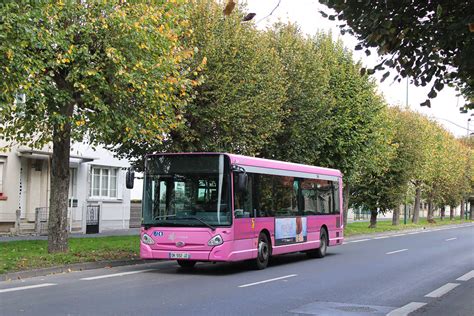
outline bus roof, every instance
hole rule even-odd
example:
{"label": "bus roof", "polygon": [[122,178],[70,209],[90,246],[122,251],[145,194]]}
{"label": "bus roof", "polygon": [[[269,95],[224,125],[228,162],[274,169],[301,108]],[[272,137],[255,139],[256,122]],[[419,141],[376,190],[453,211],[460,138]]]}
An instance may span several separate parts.
{"label": "bus roof", "polygon": [[216,155],[223,154],[229,157],[232,164],[236,164],[242,166],[250,166],[280,170],[294,171],[326,175],[334,176],[338,177],[342,177],[342,173],[338,170],[334,169],[301,164],[281,161],[247,156],[240,155],[227,153],[213,152],[193,152],[191,153],[160,153],[150,154],[146,156],[165,155]]}

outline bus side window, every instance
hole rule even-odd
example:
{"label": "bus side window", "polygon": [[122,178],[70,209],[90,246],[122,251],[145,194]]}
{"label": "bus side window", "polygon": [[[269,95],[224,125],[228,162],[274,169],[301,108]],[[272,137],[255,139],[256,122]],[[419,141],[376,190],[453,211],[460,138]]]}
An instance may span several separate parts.
{"label": "bus side window", "polygon": [[318,213],[317,204],[317,189],[318,185],[317,180],[313,179],[304,179],[300,182],[301,206],[301,210],[304,215],[315,215]]}
{"label": "bus side window", "polygon": [[256,192],[255,207],[257,211],[257,216],[262,217],[274,216],[273,186],[273,176],[269,175],[259,174],[255,174],[255,182]]}
{"label": "bus side window", "polygon": [[237,218],[254,217],[253,200],[253,174],[248,174],[248,179],[247,186],[246,190],[242,191],[238,190],[237,177],[234,173],[234,209],[235,217]]}
{"label": "bus side window", "polygon": [[294,216],[298,214],[298,208],[297,204],[296,193],[294,189],[294,177],[284,177],[274,176],[273,179],[274,183],[273,190],[273,196],[275,208],[276,215],[283,216]]}
{"label": "bus side window", "polygon": [[339,188],[339,184],[337,181],[333,181],[332,183],[333,193],[333,198],[334,204],[333,213],[335,214],[339,214],[340,212],[340,206],[339,193],[340,195]]}

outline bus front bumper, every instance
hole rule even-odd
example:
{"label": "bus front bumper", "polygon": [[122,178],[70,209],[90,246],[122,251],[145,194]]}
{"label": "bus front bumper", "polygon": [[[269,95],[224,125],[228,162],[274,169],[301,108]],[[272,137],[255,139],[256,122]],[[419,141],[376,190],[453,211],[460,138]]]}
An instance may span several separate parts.
{"label": "bus front bumper", "polygon": [[234,251],[234,246],[232,241],[227,241],[221,245],[213,247],[210,251],[201,251],[182,249],[175,249],[171,250],[167,249],[153,249],[148,245],[141,242],[140,245],[140,259],[146,259],[177,260],[207,261],[213,262],[216,261],[230,261],[228,262],[240,261],[255,258],[257,251],[256,249]]}

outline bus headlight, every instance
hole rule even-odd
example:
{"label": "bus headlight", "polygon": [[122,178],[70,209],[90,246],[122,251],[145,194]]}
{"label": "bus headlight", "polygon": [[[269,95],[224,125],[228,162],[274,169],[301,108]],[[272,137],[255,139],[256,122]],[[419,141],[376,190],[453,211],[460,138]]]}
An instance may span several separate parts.
{"label": "bus headlight", "polygon": [[155,242],[150,236],[145,233],[144,233],[141,239],[142,239],[142,242],[146,244],[151,245],[155,243]]}
{"label": "bus headlight", "polygon": [[208,245],[211,246],[217,246],[223,244],[223,238],[219,235],[217,235],[213,237],[208,241]]}

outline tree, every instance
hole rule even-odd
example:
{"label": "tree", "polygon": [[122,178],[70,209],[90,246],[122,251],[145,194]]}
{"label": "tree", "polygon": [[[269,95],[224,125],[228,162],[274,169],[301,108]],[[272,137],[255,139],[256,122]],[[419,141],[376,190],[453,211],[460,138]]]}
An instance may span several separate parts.
{"label": "tree", "polygon": [[341,42],[334,42],[329,34],[319,34],[312,38],[305,38],[294,25],[276,25],[272,31],[273,44],[283,63],[288,81],[288,101],[284,104],[285,116],[281,130],[263,152],[265,156],[285,160],[340,169],[344,175],[344,223],[346,223],[350,188],[351,184],[355,183],[364,169],[378,168],[379,164],[385,160],[385,143],[381,116],[385,105],[375,91],[375,85],[365,76],[360,76],[360,65],[355,64],[350,53],[344,49]]}
{"label": "tree", "polygon": [[[183,67],[183,62],[192,56],[192,51],[181,45],[179,39],[189,35],[187,20],[183,18],[186,10],[185,2],[151,1],[144,3],[115,0],[106,2],[92,1],[72,1],[4,2],[0,7],[0,120],[2,124],[0,134],[4,139],[38,147],[51,141],[53,145],[48,242],[48,251],[53,252],[64,252],[68,249],[66,226],[69,174],[70,140],[81,141],[85,138],[92,144],[104,143],[117,150],[124,144],[160,143],[164,135],[180,124],[179,115],[188,98],[192,82],[187,77],[189,69]],[[26,102],[15,102],[15,95],[26,95]]]}
{"label": "tree", "polygon": [[201,70],[195,86],[196,94],[183,113],[183,124],[166,135],[163,145],[147,144],[132,147],[130,151],[136,156],[150,151],[225,151],[249,155],[258,155],[264,145],[268,143],[272,135],[279,131],[283,114],[282,105],[286,98],[286,79],[280,59],[271,47],[268,36],[263,32],[256,30],[252,24],[241,23],[242,11],[235,9],[231,15],[222,18],[222,7],[213,1],[204,0],[195,2],[190,12],[190,26],[193,30],[193,35],[188,40],[188,46],[196,46],[196,52],[191,62],[192,67]]}
{"label": "tree", "polygon": [[435,182],[435,204],[442,208],[446,205],[452,206],[456,206],[460,204],[465,196],[468,196],[471,188],[471,171],[469,163],[471,154],[469,149],[459,140],[454,138],[452,135],[446,134],[446,142],[444,145],[443,156],[445,172],[440,171]]}
{"label": "tree", "polygon": [[[431,90],[428,95],[429,99],[421,104],[430,106],[430,99],[436,97],[437,93],[446,85],[454,85],[465,96],[468,102],[464,107],[470,109],[474,108],[474,65],[471,58],[474,53],[474,40],[472,34],[473,25],[472,14],[472,2],[467,0],[405,1],[388,1],[382,0],[362,1],[322,0],[320,2],[335,10],[335,14],[320,13],[330,19],[344,21],[340,26],[342,34],[346,32],[356,36],[359,41],[355,49],[360,49],[373,47],[377,48],[380,56],[380,63],[368,72],[371,73],[375,70],[395,69],[398,73],[393,79],[400,81],[400,78],[410,77],[415,85],[431,85]],[[390,70],[383,74],[383,80],[390,75]],[[366,54],[370,56],[370,50],[366,49]]]}
{"label": "tree", "polygon": [[354,189],[354,204],[371,210],[371,217],[370,228],[376,228],[376,217],[377,213],[385,213],[392,210],[393,214],[392,225],[399,225],[400,207],[406,200],[414,170],[418,156],[418,152],[417,143],[412,141],[417,131],[413,131],[409,117],[410,112],[395,107],[387,109],[387,118],[384,128],[387,129],[387,134],[391,136],[388,140],[390,144],[391,151],[384,169],[373,170],[369,173],[364,175],[361,180]]}

